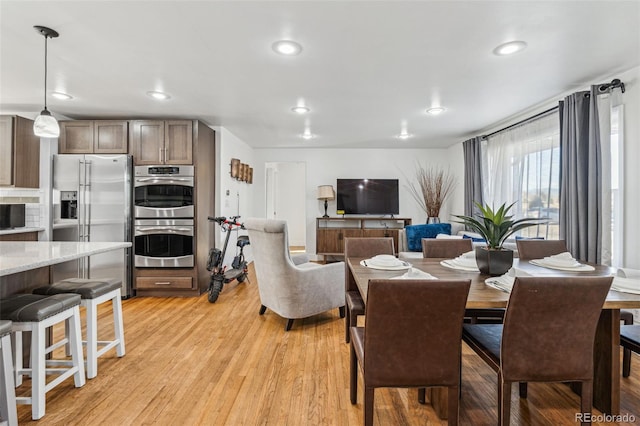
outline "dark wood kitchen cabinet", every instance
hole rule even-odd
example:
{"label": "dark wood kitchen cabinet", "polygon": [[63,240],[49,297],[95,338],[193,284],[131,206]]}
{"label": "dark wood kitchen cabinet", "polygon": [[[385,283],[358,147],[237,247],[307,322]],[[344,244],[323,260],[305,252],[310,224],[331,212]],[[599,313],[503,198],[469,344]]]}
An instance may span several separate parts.
{"label": "dark wood kitchen cabinet", "polygon": [[126,154],[128,151],[128,121],[124,120],[79,120],[77,121],[64,121],[60,122],[60,126],[61,132],[59,140],[59,153],[64,154],[89,154],[93,153],[102,154]]}
{"label": "dark wood kitchen cabinet", "polygon": [[0,116],[0,186],[8,186],[22,188],[39,188],[40,138],[33,133],[33,120],[17,116]]}
{"label": "dark wood kitchen cabinet", "polygon": [[130,150],[136,165],[149,165],[164,164],[187,165],[193,164],[193,120],[136,120],[131,122],[130,140],[132,145]]}

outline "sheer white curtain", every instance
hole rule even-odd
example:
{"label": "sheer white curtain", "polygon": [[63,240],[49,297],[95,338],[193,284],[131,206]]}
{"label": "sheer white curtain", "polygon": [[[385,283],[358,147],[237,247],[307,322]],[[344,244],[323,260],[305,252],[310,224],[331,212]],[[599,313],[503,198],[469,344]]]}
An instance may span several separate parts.
{"label": "sheer white curtain", "polygon": [[621,89],[617,88],[606,94],[597,96],[598,107],[602,162],[602,208],[601,225],[603,230],[602,235],[602,242],[601,263],[621,268],[623,256],[622,250],[623,246],[622,220],[623,204],[621,185],[623,181],[622,175],[623,169],[622,155],[623,151],[623,110]]}
{"label": "sheer white curtain", "polygon": [[484,199],[487,204],[497,207],[503,203],[516,203],[511,211],[515,218],[530,217],[548,217],[551,223],[522,230],[522,236],[534,237],[538,236],[553,239],[558,239],[559,177],[559,120],[557,110],[489,137],[483,153]]}

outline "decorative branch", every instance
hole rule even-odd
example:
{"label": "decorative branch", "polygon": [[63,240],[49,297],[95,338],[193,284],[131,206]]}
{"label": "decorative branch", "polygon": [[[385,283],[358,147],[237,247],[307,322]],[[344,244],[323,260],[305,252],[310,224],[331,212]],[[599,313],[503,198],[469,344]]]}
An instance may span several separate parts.
{"label": "decorative branch", "polygon": [[449,170],[444,170],[436,166],[423,167],[420,163],[416,163],[416,170],[415,172],[417,184],[411,181],[407,186],[411,195],[425,212],[428,217],[438,217],[442,206],[447,199],[451,194],[456,185],[456,178],[451,174]]}

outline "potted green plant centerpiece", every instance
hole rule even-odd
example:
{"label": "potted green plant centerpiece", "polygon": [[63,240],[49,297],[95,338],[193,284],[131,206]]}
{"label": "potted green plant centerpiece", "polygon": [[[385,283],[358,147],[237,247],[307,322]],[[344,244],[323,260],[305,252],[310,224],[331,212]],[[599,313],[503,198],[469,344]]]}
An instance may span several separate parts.
{"label": "potted green plant centerpiece", "polygon": [[461,220],[455,222],[463,224],[472,230],[480,234],[486,241],[486,247],[480,246],[475,249],[477,264],[480,272],[493,276],[502,275],[510,269],[513,263],[513,251],[502,247],[509,236],[525,228],[539,224],[544,219],[534,218],[526,218],[515,220],[508,213],[515,203],[508,206],[502,204],[496,211],[488,205],[484,206],[476,202],[480,214],[479,218],[462,215],[453,215]]}

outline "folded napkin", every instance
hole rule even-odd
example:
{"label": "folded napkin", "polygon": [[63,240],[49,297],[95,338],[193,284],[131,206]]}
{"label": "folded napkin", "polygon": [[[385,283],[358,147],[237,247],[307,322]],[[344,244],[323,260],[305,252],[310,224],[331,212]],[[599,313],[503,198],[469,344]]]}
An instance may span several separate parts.
{"label": "folded napkin", "polygon": [[406,273],[400,276],[394,277],[392,279],[423,279],[434,280],[439,279],[432,275],[419,269],[411,267]]}
{"label": "folded napkin", "polygon": [[461,239],[464,237],[457,235],[439,234],[437,234],[435,238],[438,239]]}
{"label": "folded napkin", "polygon": [[516,277],[521,277],[530,276],[532,275],[523,270],[518,268],[512,267],[503,275],[496,277],[487,278],[484,283],[492,287],[505,292],[510,293],[513,287],[514,282]]}
{"label": "folded napkin", "polygon": [[536,259],[530,260],[530,263],[540,266],[552,269],[572,271],[592,271],[596,269],[593,266],[582,264],[575,259],[569,252],[564,252],[559,254],[545,257],[542,259]]}
{"label": "folded napkin", "polygon": [[469,251],[453,259],[449,259],[441,261],[442,265],[450,268],[455,269],[467,271],[479,271],[477,265],[475,255],[475,251]]}
{"label": "folded napkin", "polygon": [[635,278],[640,279],[640,270],[627,268],[619,268],[616,275],[619,277],[628,278]]}
{"label": "folded napkin", "polygon": [[617,291],[627,293],[636,294],[640,294],[640,275],[636,278],[628,278],[622,277],[618,275],[614,277],[612,282],[611,289]]}

